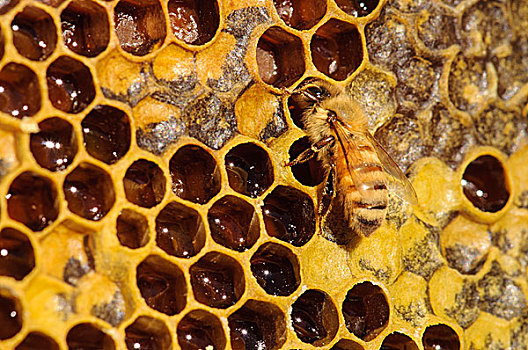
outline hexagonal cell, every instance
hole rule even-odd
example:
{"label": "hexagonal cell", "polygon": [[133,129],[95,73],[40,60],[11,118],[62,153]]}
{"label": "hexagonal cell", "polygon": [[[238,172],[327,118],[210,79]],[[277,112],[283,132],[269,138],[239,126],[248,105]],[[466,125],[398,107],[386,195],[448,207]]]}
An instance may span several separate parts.
{"label": "hexagonal cell", "polygon": [[341,339],[330,349],[333,350],[364,350],[363,346],[351,340],[345,339]]}
{"label": "hexagonal cell", "polygon": [[267,302],[252,300],[248,300],[242,307],[228,317],[228,323],[230,331],[231,345],[234,350],[257,349],[263,348],[275,350],[281,348],[286,340],[286,327],[285,316],[279,307]]}
{"label": "hexagonal cell", "polygon": [[14,336],[21,330],[23,321],[22,318],[22,308],[18,300],[8,292],[3,289],[0,293],[0,324],[3,327],[0,327],[0,340],[4,340],[10,338]]}
{"label": "hexagonal cell", "polygon": [[141,214],[129,209],[124,209],[117,218],[116,225],[117,236],[121,245],[125,246],[132,249],[136,249],[145,246],[149,240],[149,229],[147,219]]}
{"label": "hexagonal cell", "polygon": [[85,109],[93,100],[95,96],[95,91],[92,74],[89,69],[82,62],[67,56],[61,56],[54,61],[48,68],[46,73],[49,99],[54,107],[66,113],[78,113]]}
{"label": "hexagonal cell", "polygon": [[182,350],[209,349],[216,349],[223,350],[226,345],[226,338],[220,321],[217,316],[203,310],[193,310],[186,315],[179,323],[177,327],[177,335],[178,343]]}
{"label": "hexagonal cell", "polygon": [[228,248],[241,252],[251,248],[259,238],[259,222],[253,206],[240,198],[234,196],[228,195],[215,202],[208,212],[208,219],[211,231],[211,235],[214,241]]}
{"label": "hexagonal cell", "polygon": [[147,316],[138,316],[134,322],[125,329],[125,343],[128,350],[149,349],[171,349],[171,337],[169,331],[163,321]]}
{"label": "hexagonal cell", "polygon": [[56,189],[54,184],[51,180],[47,178],[32,172],[25,172],[16,177],[11,184],[7,196],[6,194],[8,214],[11,218],[22,223],[34,231],[41,231],[57,219],[59,212],[59,206]]}
{"label": "hexagonal cell", "polygon": [[61,12],[61,26],[64,43],[69,49],[78,54],[89,57],[95,57],[105,50],[108,44],[110,36],[109,21],[106,11],[103,7],[92,1],[84,0],[76,0],[69,3],[67,7]]}
{"label": "hexagonal cell", "polygon": [[205,204],[219,192],[221,187],[221,178],[219,169],[215,160],[209,153],[199,146],[188,145],[179,149],[170,160],[169,167],[172,179],[172,189],[175,194],[181,198],[200,204]]}
{"label": "hexagonal cell", "polygon": [[311,28],[320,21],[326,12],[327,6],[326,1],[322,0],[310,0],[306,1],[296,0],[273,0],[277,12],[282,20],[289,26],[299,30],[306,30]]}
{"label": "hexagonal cell", "polygon": [[159,0],[121,0],[114,9],[114,23],[115,29],[121,48],[127,52],[137,56],[142,56],[147,54],[161,46],[166,36],[166,31],[165,16]]}
{"label": "hexagonal cell", "polygon": [[369,282],[364,282],[354,286],[347,294],[342,306],[342,310],[345,321],[345,325],[348,330],[359,338],[368,341],[372,340],[386,328],[388,324],[390,308],[386,296],[381,288]]}
{"label": "hexagonal cell", "polygon": [[0,110],[16,118],[21,118],[33,115],[39,111],[41,107],[41,97],[38,79],[35,73],[29,68],[24,65],[13,63],[9,63],[4,66],[0,72]]}
{"label": "hexagonal cell", "polygon": [[279,244],[269,242],[262,245],[253,255],[250,260],[251,266],[251,270],[259,285],[270,295],[286,296],[290,295],[297,289],[301,282],[300,273],[300,266],[296,255],[289,249]]}
{"label": "hexagonal cell", "polygon": [[[325,171],[321,161],[315,157],[303,163],[292,166],[291,170],[295,178],[304,185],[309,186],[316,186],[322,183],[325,178]],[[303,137],[303,138],[296,140],[292,145],[289,150],[290,161],[295,160],[302,152],[311,147],[311,143],[308,137]]]}
{"label": "hexagonal cell", "polygon": [[51,16],[43,10],[37,7],[31,6],[26,6],[24,10],[15,16],[11,24],[11,28],[13,33],[13,44],[21,55],[32,60],[41,61],[49,57],[55,49],[57,40],[56,30],[54,22]]}
{"label": "hexagonal cell", "polygon": [[17,280],[21,280],[35,268],[35,262],[34,251],[31,243],[25,235],[17,230],[12,228],[4,228],[0,233],[0,275],[12,277]]}
{"label": "hexagonal cell", "polygon": [[336,0],[336,4],[345,12],[350,15],[357,17],[361,17],[366,16],[373,12],[378,5],[380,0]]}
{"label": "hexagonal cell", "polygon": [[293,188],[284,186],[277,186],[265,199],[262,207],[262,211],[267,234],[298,247],[304,245],[311,239],[315,232],[315,215],[313,202],[311,198],[305,193]]}
{"label": "hexagonal cell", "polygon": [[234,259],[224,254],[216,252],[209,252],[192,265],[189,270],[191,283],[195,299],[201,303],[211,307],[224,309],[233,305],[240,299],[244,292],[245,287],[244,272],[240,264]]}
{"label": "hexagonal cell", "polygon": [[318,29],[312,38],[310,45],[313,63],[319,71],[333,79],[338,80],[344,80],[356,70],[360,65],[363,59],[363,52],[361,38],[358,30],[355,25],[335,19],[331,19]]}
{"label": "hexagonal cell", "polygon": [[417,350],[419,349],[415,342],[408,336],[401,333],[395,332],[388,335],[384,340],[381,346],[381,349],[392,350]]}
{"label": "hexagonal cell", "polygon": [[91,156],[108,164],[114,164],[126,154],[130,147],[131,137],[130,122],[127,114],[123,111],[112,106],[98,105],[86,115],[81,124],[84,138],[84,144],[86,149]]}
{"label": "hexagonal cell", "polygon": [[187,287],[184,275],[180,268],[176,265],[156,255],[150,255],[138,265],[136,277],[139,290],[147,305],[156,310],[170,316],[180,313],[185,308],[187,292]]}
{"label": "hexagonal cell", "polygon": [[47,335],[40,332],[29,332],[20,344],[16,346],[15,350],[60,350],[59,346],[55,340],[51,337]]}
{"label": "hexagonal cell", "polygon": [[427,47],[433,50],[440,50],[445,49],[452,45],[457,43],[457,26],[458,22],[456,17],[447,15],[444,10],[436,6],[431,6],[429,9],[430,12],[427,17],[426,20],[421,23],[418,28],[418,35],[419,37]]}
{"label": "hexagonal cell", "polygon": [[325,292],[318,290],[306,290],[293,304],[291,310],[292,325],[294,330],[298,337],[302,342],[311,344],[318,347],[328,344],[335,336],[339,327],[339,322],[337,310],[330,297]]}
{"label": "hexagonal cell", "polygon": [[57,117],[53,117],[45,120],[39,123],[39,132],[31,134],[30,143],[30,149],[36,162],[42,167],[52,171],[61,171],[66,169],[72,162],[77,153],[78,149],[77,139],[72,125],[67,121]]}
{"label": "hexagonal cell", "polygon": [[506,204],[510,195],[510,190],[509,185],[506,181],[505,172],[503,165],[498,159],[491,155],[482,155],[470,162],[467,166],[463,174],[461,182],[464,194],[473,205],[482,211],[487,212],[499,212]]}
{"label": "hexagonal cell", "polygon": [[305,70],[304,55],[304,51],[301,39],[279,27],[275,26],[266,30],[259,39],[256,51],[256,58],[259,74],[263,81],[278,88],[290,86],[298,80],[303,74]]}
{"label": "hexagonal cell", "polygon": [[226,168],[230,186],[237,192],[255,198],[259,196],[270,187],[274,180],[273,167],[267,152],[263,149],[255,144],[251,143],[240,144],[230,150],[225,158]]}
{"label": "hexagonal cell", "polygon": [[427,327],[422,337],[422,342],[425,350],[460,350],[460,342],[459,338],[457,334],[453,329],[446,325],[440,324]]}
{"label": "hexagonal cell", "polygon": [[212,39],[218,29],[220,17],[218,4],[216,0],[169,0],[168,5],[168,12],[171,30],[176,37],[188,44],[196,45],[200,45],[204,44]]}
{"label": "hexagonal cell", "polygon": [[156,241],[158,246],[166,252],[171,255],[182,258],[189,258],[198,254],[204,246],[206,234],[204,225],[200,215],[197,211],[177,202],[171,202],[166,205],[163,210],[161,210],[156,219]]}
{"label": "hexagonal cell", "polygon": [[124,178],[123,179],[123,184],[127,200],[142,207],[150,208],[160,203],[163,198],[165,193],[166,181],[163,172],[156,163],[142,159],[138,159],[127,170]]}
{"label": "hexagonal cell", "polygon": [[67,175],[64,181],[63,189],[68,205],[69,210],[78,215],[86,219],[96,221],[101,220],[109,211],[113,207],[115,200],[114,186],[111,177],[102,169],[94,165],[87,163],[80,163],[71,173]]}
{"label": "hexagonal cell", "polygon": [[69,330],[66,339],[67,344],[69,349],[73,350],[92,349],[102,349],[115,350],[115,344],[111,336],[100,329],[96,325],[89,323],[82,323],[75,326]]}

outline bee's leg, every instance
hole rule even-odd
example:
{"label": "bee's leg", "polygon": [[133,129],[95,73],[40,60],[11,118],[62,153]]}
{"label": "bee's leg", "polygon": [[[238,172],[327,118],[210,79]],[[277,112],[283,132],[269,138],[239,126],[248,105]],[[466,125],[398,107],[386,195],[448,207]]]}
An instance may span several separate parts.
{"label": "bee's leg", "polygon": [[326,178],[326,183],[321,195],[319,203],[318,214],[320,219],[320,223],[322,223],[323,219],[327,214],[331,204],[332,200],[335,196],[335,168],[333,165],[330,169]]}
{"label": "bee's leg", "polygon": [[321,150],[328,145],[334,143],[336,139],[332,136],[330,136],[320,140],[309,148],[302,152],[297,158],[292,161],[285,164],[285,166],[292,166],[303,163],[311,159]]}

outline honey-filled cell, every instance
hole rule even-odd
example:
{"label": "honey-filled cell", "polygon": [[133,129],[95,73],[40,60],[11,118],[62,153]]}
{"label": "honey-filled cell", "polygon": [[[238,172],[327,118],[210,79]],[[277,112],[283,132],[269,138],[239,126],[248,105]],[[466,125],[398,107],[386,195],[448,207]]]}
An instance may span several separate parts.
{"label": "honey-filled cell", "polygon": [[169,331],[163,321],[147,316],[138,316],[134,322],[125,329],[125,343],[128,350],[133,350],[152,349],[154,350],[171,349],[171,337]]}
{"label": "honey-filled cell", "polygon": [[71,328],[67,334],[66,341],[69,350],[99,349],[111,350],[115,350],[115,344],[111,336],[104,332],[95,325],[90,323],[81,323]]}
{"label": "honey-filled cell", "polygon": [[213,38],[218,28],[220,19],[219,8],[217,0],[169,0],[168,5],[168,12],[171,30],[176,37],[188,44],[197,45],[205,44]]}
{"label": "honey-filled cell", "polygon": [[149,240],[149,229],[146,217],[139,213],[130,209],[123,209],[116,220],[116,231],[118,239],[121,245],[125,246],[132,249],[136,249],[145,246]]}
{"label": "honey-filled cell", "polygon": [[55,49],[57,40],[56,30],[54,22],[51,16],[45,11],[38,7],[28,6],[16,15],[11,24],[11,28],[13,33],[13,44],[21,55],[32,60],[41,61],[49,57]]}
{"label": "honey-filled cell", "polygon": [[307,30],[311,28],[320,21],[326,12],[327,5],[325,0],[274,0],[275,9],[280,17],[285,23],[293,28],[300,30]]}
{"label": "honey-filled cell", "polygon": [[423,334],[422,339],[422,343],[425,350],[460,350],[461,346],[459,337],[455,331],[450,327],[446,325],[442,324],[438,324],[427,327]]}
{"label": "honey-filled cell", "polygon": [[0,72],[0,111],[8,114],[15,118],[20,118],[31,116],[37,113],[41,107],[41,96],[39,84],[37,76],[31,69],[24,65],[16,63],[9,63],[4,66]]}
{"label": "honey-filled cell", "polygon": [[15,350],[60,350],[59,346],[55,340],[51,337],[43,333],[39,332],[31,332],[26,335],[23,341],[15,347]]}
{"label": "honey-filled cell", "polygon": [[183,319],[179,323],[177,327],[177,335],[178,343],[182,350],[213,349],[223,350],[226,345],[226,337],[222,327],[222,324],[217,316],[206,311],[197,309],[187,313]]}
{"label": "honey-filled cell", "polygon": [[392,350],[417,350],[419,349],[415,342],[408,336],[399,332],[395,332],[388,335],[384,340],[381,346],[381,349]]}
{"label": "honey-filled cell", "polygon": [[3,340],[8,339],[14,336],[21,330],[23,323],[22,317],[23,313],[19,300],[13,296],[8,292],[4,290],[0,290],[0,341]]}
{"label": "honey-filled cell", "polygon": [[12,277],[17,280],[21,280],[35,268],[35,259],[33,247],[27,236],[16,229],[10,228],[3,228],[0,232],[0,275]]}
{"label": "honey-filled cell", "polygon": [[163,198],[165,193],[166,181],[163,172],[156,163],[143,159],[139,159],[132,164],[127,170],[123,179],[123,184],[125,193],[127,200],[142,207],[150,208],[155,206],[160,203]]}

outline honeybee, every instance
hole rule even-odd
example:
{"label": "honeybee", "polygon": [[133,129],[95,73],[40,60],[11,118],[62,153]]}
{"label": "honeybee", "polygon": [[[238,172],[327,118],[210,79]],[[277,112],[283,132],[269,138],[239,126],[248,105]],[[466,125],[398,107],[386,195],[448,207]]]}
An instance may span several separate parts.
{"label": "honeybee", "polygon": [[326,185],[320,196],[319,211],[321,230],[323,232],[322,222],[329,211],[330,207],[336,207],[346,221],[346,242],[350,239],[350,231],[361,236],[369,236],[382,224],[387,211],[389,190],[412,205],[417,203],[416,193],[407,178],[394,161],[369,132],[367,119],[361,107],[347,92],[325,81],[310,81],[292,93],[292,98],[304,109],[302,120],[312,146],[285,166],[293,166],[307,161],[316,156],[322,162],[326,175]]}

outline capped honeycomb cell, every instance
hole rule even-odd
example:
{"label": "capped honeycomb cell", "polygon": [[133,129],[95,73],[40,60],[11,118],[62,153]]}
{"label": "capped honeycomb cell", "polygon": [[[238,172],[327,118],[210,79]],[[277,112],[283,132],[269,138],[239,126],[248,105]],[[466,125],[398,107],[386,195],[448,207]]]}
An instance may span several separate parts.
{"label": "capped honeycomb cell", "polygon": [[32,60],[41,61],[49,57],[55,49],[57,40],[56,30],[54,22],[51,16],[43,10],[37,7],[31,6],[27,6],[21,12],[16,15],[11,24],[11,28],[13,33],[13,44],[21,55]]}
{"label": "capped honeycomb cell", "polygon": [[332,300],[325,292],[318,290],[306,290],[293,304],[291,310],[292,326],[297,336],[302,342],[311,344],[315,346],[322,346],[328,344],[335,336],[338,330],[339,324],[338,316],[336,308]]}
{"label": "capped honeycomb cell", "polygon": [[256,349],[260,348],[271,349],[280,349],[286,340],[286,327],[285,316],[281,309],[273,304],[268,302],[253,300],[248,300],[244,305],[228,317],[228,322],[230,331],[231,345],[234,350]]}
{"label": "capped honeycomb cell", "polygon": [[93,1],[83,0],[76,0],[69,3],[67,7],[61,11],[61,26],[64,43],[69,49],[78,54],[88,57],[95,57],[105,50],[108,44],[110,36],[109,22],[107,14],[104,8]]}
{"label": "capped honeycomb cell", "polygon": [[460,350],[460,341],[458,336],[456,332],[450,327],[442,324],[427,327],[422,337],[422,342],[425,350]]}
{"label": "capped honeycomb cell", "polygon": [[78,113],[85,109],[93,100],[95,96],[95,89],[92,75],[89,69],[81,62],[73,58],[66,56],[61,56],[51,63],[47,70],[48,95],[51,102],[54,107],[66,113]]}
{"label": "capped honeycomb cell", "polygon": [[154,309],[170,316],[180,313],[184,309],[186,304],[187,286],[183,273],[178,266],[156,255],[150,255],[138,265],[136,275],[137,285],[141,294],[147,305]]}
{"label": "capped honeycomb cell", "polygon": [[63,189],[69,210],[83,218],[90,220],[97,221],[102,219],[114,205],[115,199],[114,186],[111,177],[102,169],[94,165],[87,163],[81,163],[70,173],[66,177],[63,185]]}
{"label": "capped honeycomb cell", "polygon": [[[295,178],[304,185],[309,186],[316,186],[322,183],[325,178],[325,171],[321,162],[316,156],[306,162],[292,166],[291,170]],[[311,147],[311,143],[308,137],[304,137],[299,139],[293,143],[289,150],[290,161],[294,160],[304,151]]]}
{"label": "capped honeycomb cell", "polygon": [[81,123],[84,140],[84,145],[89,154],[95,158],[109,164],[113,164],[123,157],[129,149],[131,140],[130,122],[126,113],[121,110],[111,106],[99,105],[88,113]]}
{"label": "capped honeycomb cell", "polygon": [[12,228],[3,228],[0,232],[0,275],[12,277],[17,280],[21,280],[35,268],[35,260],[34,251],[31,243],[25,235],[17,230]]}
{"label": "capped honeycomb cell", "polygon": [[41,97],[39,83],[36,75],[31,69],[24,65],[16,63],[9,63],[4,66],[0,72],[0,110],[16,118],[21,118],[33,115],[39,111],[41,107]]}
{"label": "capped honeycomb cell", "polygon": [[345,325],[348,330],[359,338],[368,341],[372,340],[384,330],[388,326],[390,308],[386,296],[381,288],[369,282],[364,282],[354,286],[347,294],[342,306],[342,310],[345,321]]}
{"label": "capped honeycomb cell", "polygon": [[171,255],[182,258],[189,258],[198,254],[205,244],[205,228],[202,220],[198,212],[191,208],[177,202],[170,202],[160,212],[156,218],[156,241],[158,246],[166,252]]}
{"label": "capped honeycomb cell", "polygon": [[114,350],[115,348],[115,344],[111,336],[107,334],[93,324],[89,323],[82,323],[75,326],[69,330],[66,339],[69,350],[97,349]]}
{"label": "capped honeycomb cell", "polygon": [[52,171],[61,171],[66,169],[72,162],[77,153],[78,149],[77,139],[72,125],[66,120],[56,117],[52,117],[39,123],[39,132],[31,134],[30,143],[30,149],[36,162],[42,167]]}
{"label": "capped honeycomb cell", "polygon": [[14,179],[10,186],[6,196],[7,202],[7,210],[10,217],[22,223],[34,231],[41,231],[57,219],[59,212],[59,206],[56,189],[54,184],[51,180],[47,178],[32,172],[24,172]]}
{"label": "capped honeycomb cell", "polygon": [[169,331],[164,323],[160,320],[147,316],[139,316],[134,322],[125,329],[125,343],[128,350],[155,349],[167,349],[171,348],[171,337]]}
{"label": "capped honeycomb cell", "polygon": [[163,172],[156,163],[142,159],[135,161],[127,170],[123,179],[123,183],[126,197],[129,201],[142,207],[150,208],[160,203],[163,198],[165,193],[166,181]]}
{"label": "capped honeycomb cell", "polygon": [[121,48],[127,52],[137,56],[143,56],[153,51],[162,44],[166,36],[166,25],[164,13],[159,0],[122,0],[114,7],[114,26]]}
{"label": "capped honeycomb cell", "polygon": [[363,346],[351,340],[345,339],[341,339],[330,349],[333,350],[364,350]]}
{"label": "capped honeycomb cell", "polygon": [[51,337],[43,333],[39,332],[30,332],[19,345],[16,346],[15,350],[38,350],[36,349],[45,350],[60,350],[59,346],[55,340]]}
{"label": "capped honeycomb cell", "polygon": [[132,249],[136,249],[145,246],[149,240],[149,229],[147,219],[141,214],[130,209],[124,209],[117,218],[116,227],[117,236],[121,245],[125,246]]}
{"label": "capped honeycomb cell", "polygon": [[168,12],[171,30],[176,37],[188,44],[197,45],[203,45],[212,39],[218,29],[220,20],[219,15],[219,9],[217,0],[169,0],[168,5]]}
{"label": "capped honeycomb cell", "polygon": [[179,323],[176,330],[178,342],[182,350],[209,349],[217,349],[221,350],[225,349],[226,343],[226,337],[220,321],[217,316],[203,310],[194,310],[185,315],[185,316]]}
{"label": "capped honeycomb cell", "polygon": [[272,295],[287,296],[292,294],[299,286],[301,281],[300,276],[300,268],[298,260],[294,253],[289,249],[279,244],[269,242],[262,245],[253,255],[250,260],[251,266],[251,270],[258,283],[268,294]]}
{"label": "capped honeycomb cell", "polygon": [[315,218],[314,207],[312,199],[305,193],[293,188],[284,186],[277,186],[265,199],[262,207],[262,211],[267,234],[298,247],[304,245],[311,239],[315,232]]}
{"label": "capped honeycomb cell", "polygon": [[361,17],[369,15],[379,4],[379,0],[336,0],[336,4],[340,7],[339,8],[348,14],[357,17]]}
{"label": "capped honeycomb cell", "polygon": [[221,187],[221,179],[219,170],[216,161],[209,153],[199,146],[189,145],[179,149],[170,160],[169,164],[169,168],[172,179],[172,191],[179,197],[200,204],[205,204],[219,192]]}
{"label": "capped honeycomb cell", "polygon": [[384,340],[381,346],[381,349],[386,350],[417,350],[419,349],[415,342],[408,336],[399,332],[395,332],[388,335]]}
{"label": "capped honeycomb cell", "polygon": [[358,30],[355,25],[335,19],[331,19],[318,29],[312,38],[310,45],[311,53],[313,62],[317,69],[334,80],[344,80],[356,70],[360,65],[363,59],[363,51],[361,37]]}
{"label": "capped honeycomb cell", "polygon": [[251,248],[255,243],[259,237],[259,222],[253,206],[245,201],[237,197],[228,195],[219,200],[209,209],[208,216],[209,225],[211,230],[211,236],[214,241],[228,248],[241,252]]}
{"label": "capped honeycomb cell", "polygon": [[241,297],[245,289],[244,271],[238,262],[227,255],[216,252],[209,252],[192,265],[189,270],[191,283],[195,299],[201,303],[211,307],[225,309],[235,304]]}
{"label": "capped honeycomb cell", "polygon": [[290,86],[302,76],[305,70],[304,53],[302,42],[298,37],[290,33],[279,27],[275,26],[266,30],[259,39],[256,51],[256,60],[259,74],[264,82],[278,88]]}
{"label": "capped honeycomb cell", "polygon": [[320,21],[326,12],[327,7],[326,1],[322,0],[284,0],[273,0],[276,10],[280,17],[287,25],[299,30],[306,30],[311,28]]}
{"label": "capped honeycomb cell", "polygon": [[19,302],[15,297],[11,295],[6,291],[2,290],[0,293],[0,340],[4,340],[10,338],[14,336],[21,330],[23,321],[22,318],[22,310],[21,306]]}

